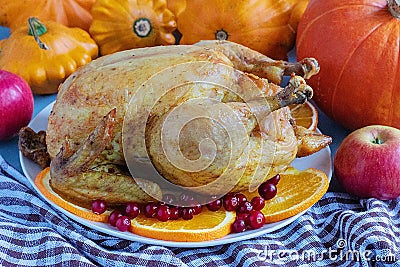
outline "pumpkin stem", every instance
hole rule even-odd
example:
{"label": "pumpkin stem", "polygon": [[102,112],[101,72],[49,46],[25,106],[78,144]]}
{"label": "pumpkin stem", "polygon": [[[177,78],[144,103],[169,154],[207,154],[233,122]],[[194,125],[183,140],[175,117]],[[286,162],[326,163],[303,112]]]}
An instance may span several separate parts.
{"label": "pumpkin stem", "polygon": [[138,37],[143,38],[149,36],[153,29],[153,27],[150,20],[146,18],[139,18],[134,22],[133,27],[134,32]]}
{"label": "pumpkin stem", "polygon": [[387,4],[388,8],[391,13],[395,18],[400,19],[400,0],[387,0]]}
{"label": "pumpkin stem", "polygon": [[224,29],[219,29],[221,30],[217,30],[215,33],[215,39],[218,40],[228,40],[229,35]]}
{"label": "pumpkin stem", "polygon": [[28,19],[28,23],[29,27],[28,34],[33,36],[35,40],[38,44],[41,49],[47,50],[49,49],[47,45],[40,40],[39,36],[40,36],[47,32],[47,29],[44,24],[41,23],[37,18],[31,17],[29,18]]}

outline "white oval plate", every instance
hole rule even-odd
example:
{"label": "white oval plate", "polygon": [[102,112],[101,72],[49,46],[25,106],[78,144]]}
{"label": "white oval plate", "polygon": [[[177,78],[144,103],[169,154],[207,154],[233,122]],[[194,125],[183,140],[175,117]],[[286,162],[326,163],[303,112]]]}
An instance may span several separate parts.
{"label": "white oval plate", "polygon": [[[248,239],[277,230],[291,223],[301,216],[305,211],[292,217],[276,223],[266,224],[261,229],[246,231],[242,233],[232,234],[216,240],[200,242],[181,242],[167,241],[143,237],[129,232],[121,232],[106,223],[100,223],[87,220],[79,217],[67,211],[51,202],[39,191],[34,183],[34,179],[42,169],[35,163],[25,157],[19,151],[20,162],[24,173],[32,185],[41,196],[48,201],[49,204],[72,219],[88,227],[113,236],[128,240],[140,242],[148,244],[173,247],[203,247],[219,245],[231,243]],[[322,150],[310,156],[293,160],[292,166],[298,169],[303,170],[309,168],[315,168],[325,172],[330,180],[332,173],[331,149],[328,146]],[[54,102],[46,107],[33,119],[29,125],[34,131],[47,130],[48,117],[54,104]]]}

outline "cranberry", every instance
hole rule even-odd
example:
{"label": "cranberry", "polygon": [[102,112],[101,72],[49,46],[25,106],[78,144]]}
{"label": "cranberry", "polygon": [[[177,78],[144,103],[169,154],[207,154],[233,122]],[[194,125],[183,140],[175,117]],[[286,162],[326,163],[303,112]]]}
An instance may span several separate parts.
{"label": "cranberry", "polygon": [[265,200],[261,197],[258,196],[254,197],[251,201],[252,207],[253,205],[253,210],[258,210],[258,211],[262,210],[265,206]]}
{"label": "cranberry", "polygon": [[246,220],[247,216],[248,218],[248,213],[236,213],[236,219],[245,220]]}
{"label": "cranberry", "polygon": [[257,229],[262,227],[265,223],[265,218],[262,212],[253,210],[254,211],[251,211],[246,219],[246,223],[249,228],[252,229]]}
{"label": "cranberry", "polygon": [[241,193],[239,193],[235,195],[237,199],[239,204],[243,202],[247,201],[247,199],[245,195]]}
{"label": "cranberry", "polygon": [[162,197],[163,202],[167,204],[172,204],[176,202],[176,198],[175,195],[171,194],[164,194]]}
{"label": "cranberry", "polygon": [[138,203],[134,202],[128,202],[125,209],[125,214],[131,219],[133,219],[137,217],[139,215],[140,211],[140,207]]}
{"label": "cranberry", "polygon": [[247,201],[243,202],[241,202],[238,206],[236,210],[237,213],[247,213],[247,214],[251,212],[253,209],[253,207],[251,203]]}
{"label": "cranberry", "polygon": [[271,183],[275,185],[275,186],[279,183],[280,179],[280,174],[278,174],[273,177],[267,180],[268,183]]}
{"label": "cranberry", "polygon": [[144,208],[144,215],[149,218],[153,218],[157,216],[156,215],[158,207],[158,203],[152,202],[150,202],[146,204]]}
{"label": "cranberry", "polygon": [[201,213],[202,209],[202,205],[198,204],[196,204],[190,207],[192,208],[194,213],[192,214],[196,215],[200,213]]}
{"label": "cranberry", "polygon": [[101,214],[105,212],[107,208],[106,204],[104,200],[96,199],[97,200],[93,200],[92,203],[91,208],[93,213],[97,214]]}
{"label": "cranberry", "polygon": [[215,200],[211,202],[206,205],[209,210],[211,211],[215,211],[219,210],[222,206],[222,200],[220,199],[215,199]]}
{"label": "cranberry", "polygon": [[169,219],[171,220],[175,220],[179,219],[180,216],[179,209],[178,207],[170,206],[169,208],[170,212],[170,215]]}
{"label": "cranberry", "polygon": [[274,198],[277,193],[277,189],[275,185],[271,183],[267,182],[264,182],[259,186],[258,191],[259,195],[265,199],[263,200],[268,200]]}
{"label": "cranberry", "polygon": [[194,214],[194,210],[192,208],[186,207],[185,207],[181,208],[181,210],[180,215],[182,219],[186,220],[190,220],[192,219]]}
{"label": "cranberry", "polygon": [[129,228],[131,224],[129,217],[123,215],[119,217],[118,218],[116,221],[116,226],[118,230],[123,231],[127,231]]}
{"label": "cranberry", "polygon": [[225,209],[225,210],[230,211],[235,211],[238,205],[239,204],[237,199],[235,195],[231,194],[228,194],[223,197],[223,205]]}
{"label": "cranberry", "polygon": [[237,219],[234,222],[231,226],[231,232],[236,233],[244,232],[246,229],[246,224],[244,220],[242,219],[235,218]]}
{"label": "cranberry", "polygon": [[116,226],[116,223],[117,219],[123,215],[122,211],[119,210],[115,210],[111,212],[108,219],[109,224],[113,226]]}
{"label": "cranberry", "polygon": [[164,205],[160,205],[157,210],[156,217],[159,220],[165,222],[170,218],[170,210],[168,206]]}

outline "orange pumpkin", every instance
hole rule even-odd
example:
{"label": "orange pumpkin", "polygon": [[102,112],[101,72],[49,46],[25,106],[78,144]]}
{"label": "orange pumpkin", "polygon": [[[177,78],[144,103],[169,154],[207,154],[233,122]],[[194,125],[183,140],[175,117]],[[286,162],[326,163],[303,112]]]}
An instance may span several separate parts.
{"label": "orange pumpkin", "polygon": [[398,0],[346,0],[311,0],[298,26],[297,53],[298,58],[309,57],[316,57],[321,67],[319,74],[311,78],[308,82],[313,88],[315,93],[313,98],[322,111],[345,127],[351,130],[373,124],[383,124],[400,128],[400,59],[399,55],[400,47],[400,9]]}
{"label": "orange pumpkin", "polygon": [[186,5],[186,0],[167,0],[167,7],[175,16],[175,17],[179,16],[181,12],[185,9]]}
{"label": "orange pumpkin", "polygon": [[8,27],[13,30],[25,25],[29,17],[36,17],[42,21],[51,20],[70,27],[78,27],[88,31],[92,18],[90,11],[93,5],[96,0],[12,0],[14,1],[6,0],[0,0],[0,25]]}
{"label": "orange pumpkin", "polygon": [[192,44],[202,40],[210,40],[215,39],[232,41],[243,45],[276,59],[287,59],[287,53],[294,47],[296,34],[296,29],[299,16],[292,14],[293,10],[297,6],[296,12],[301,11],[301,5],[303,5],[303,12],[308,0],[287,0],[283,1],[269,0],[257,0],[253,1],[243,0],[188,0],[183,11],[177,13],[177,18],[178,30],[182,35],[181,44]]}
{"label": "orange pumpkin", "polygon": [[90,34],[96,41],[100,48],[100,54],[105,55],[124,50],[149,46],[175,44],[175,38],[172,33],[176,28],[176,24],[174,14],[168,9],[166,0],[97,0],[92,9],[93,20],[89,30]]}

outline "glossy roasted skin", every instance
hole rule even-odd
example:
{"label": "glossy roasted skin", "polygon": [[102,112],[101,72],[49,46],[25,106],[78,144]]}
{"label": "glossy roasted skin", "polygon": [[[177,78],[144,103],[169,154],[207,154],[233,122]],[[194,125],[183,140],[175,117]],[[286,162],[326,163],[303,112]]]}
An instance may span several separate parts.
{"label": "glossy roasted skin", "polygon": [[[105,178],[110,174],[109,169],[126,169],[124,153],[136,158],[150,157],[159,172],[172,182],[186,186],[199,185],[213,182],[224,169],[224,153],[233,154],[234,167],[230,172],[241,172],[244,168],[246,172],[232,191],[244,190],[250,186],[251,178],[257,169],[259,183],[287,168],[295,157],[298,150],[298,143],[288,108],[283,107],[295,101],[305,101],[311,96],[312,91],[301,77],[293,76],[290,84],[286,90],[273,83],[269,83],[267,78],[280,83],[283,76],[291,72],[297,72],[303,76],[308,77],[318,72],[319,68],[315,59],[306,59],[298,63],[275,61],[237,44],[226,42],[207,41],[191,46],[169,46],[138,49],[121,52],[100,58],[85,66],[69,77],[61,87],[49,119],[46,140],[49,154],[52,158],[52,172],[58,183],[52,183],[55,190],[71,196],[77,192],[91,191],[90,197],[100,196],[108,202],[119,203],[130,201],[144,202],[148,199],[131,195],[127,200],[125,190],[115,194],[106,194],[107,190],[117,191],[127,183],[134,185],[134,179],[128,175]],[[192,174],[173,167],[160,155],[161,149],[160,129],[168,113],[187,100],[205,98],[213,101],[207,108],[212,116],[217,116],[226,121],[233,119],[221,112],[223,104],[229,106],[241,119],[230,122],[235,127],[235,122],[245,126],[247,136],[239,148],[230,148],[226,152],[223,134],[208,122],[197,121],[183,129],[180,148],[188,159],[193,159],[197,156],[194,147],[198,146],[202,138],[209,137],[219,144],[222,152],[214,163],[201,172]],[[160,99],[156,97],[161,88],[148,86],[146,94],[136,100],[138,104],[127,122],[123,120],[132,97],[153,75],[169,68],[171,72],[170,80],[214,77],[232,82],[233,93],[217,87],[204,86],[179,88],[170,92]],[[104,149],[91,147],[88,139],[102,120],[111,110],[115,110],[109,139],[104,139],[100,132],[98,136],[103,142]],[[257,92],[251,91],[246,95],[247,89],[242,80],[236,77],[235,71],[221,73],[220,64],[244,70],[248,72],[254,71],[265,79],[250,74],[246,75],[258,88]],[[125,139],[129,151],[123,151],[123,131],[133,133],[144,126],[146,131],[144,138],[137,134]],[[87,153],[94,157],[89,162],[73,161],[68,164],[70,157],[80,157],[76,154]],[[255,104],[250,110],[236,94],[243,95],[249,100],[253,99]],[[100,179],[114,182],[95,187],[84,186]],[[185,66],[184,71],[178,72],[179,65],[189,63],[204,64],[205,68],[195,68],[196,64]],[[109,173],[103,176],[97,174],[87,177],[87,172]],[[78,171],[70,173],[63,171],[72,167]],[[154,189],[153,185],[144,180],[147,186]],[[84,185],[80,190],[76,184]],[[149,113],[148,120],[142,120]],[[325,142],[321,147],[330,144]],[[63,147],[71,147],[67,151]],[[251,157],[244,156],[247,152]],[[189,113],[195,110],[190,108]],[[272,156],[262,157],[267,154]]]}
{"label": "glossy roasted skin", "polygon": [[[258,84],[261,97],[253,96],[247,96],[250,100],[243,103],[234,95],[215,94],[207,90],[196,88],[184,92],[184,96],[179,93],[168,95],[171,99],[162,101],[181,107],[178,109],[171,109],[164,113],[162,109],[154,109],[147,124],[146,133],[146,147],[152,162],[163,176],[175,184],[190,188],[202,193],[210,193],[209,183],[213,182],[212,189],[213,194],[222,194],[227,187],[231,187],[231,191],[236,192],[253,189],[266,180],[286,169],[295,158],[298,150],[297,138],[290,121],[291,117],[288,107],[283,107],[275,97],[279,93],[292,88],[282,88],[263,79],[251,77]],[[201,114],[200,118],[188,121],[181,130],[178,137],[164,133],[174,129],[180,129],[181,122],[188,114],[194,117]],[[241,88],[236,88],[251,95],[251,89],[244,86],[241,82]],[[193,100],[189,104],[184,105],[189,93]],[[296,75],[291,81],[304,80]],[[203,97],[196,99],[199,95]]]}

